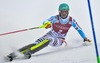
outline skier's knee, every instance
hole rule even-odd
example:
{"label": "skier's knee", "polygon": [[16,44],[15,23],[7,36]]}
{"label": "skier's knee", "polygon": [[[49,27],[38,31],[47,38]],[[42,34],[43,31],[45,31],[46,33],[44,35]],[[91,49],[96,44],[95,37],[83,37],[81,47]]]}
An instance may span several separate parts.
{"label": "skier's knee", "polygon": [[50,42],[51,39],[44,37],[42,37],[38,39],[34,42],[34,44],[38,44],[46,40],[49,40]]}

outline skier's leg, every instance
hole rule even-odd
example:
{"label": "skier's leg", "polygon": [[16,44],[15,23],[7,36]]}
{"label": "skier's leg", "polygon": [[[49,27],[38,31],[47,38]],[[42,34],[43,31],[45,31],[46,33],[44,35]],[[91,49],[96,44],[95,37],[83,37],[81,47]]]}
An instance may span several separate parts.
{"label": "skier's leg", "polygon": [[[46,39],[42,41],[41,42],[30,47],[23,50],[20,49],[20,51],[23,55],[24,53],[24,55],[26,58],[30,58],[32,56],[30,55],[42,49],[48,45],[50,41],[47,39]],[[27,45],[27,47],[28,47],[28,46]],[[25,47],[24,46],[24,48],[25,48]],[[23,48],[22,47],[22,49],[23,49]]]}
{"label": "skier's leg", "polygon": [[21,48],[20,50],[19,48],[19,52],[21,52],[23,54],[27,53],[25,52],[30,52],[32,54],[42,49],[48,45],[50,41],[47,39],[45,39],[43,40],[37,44],[30,44],[26,46]]}
{"label": "skier's leg", "polygon": [[[42,37],[37,40],[32,44],[30,44],[19,49],[18,51],[23,54],[27,56],[26,58],[30,58],[32,56],[30,55],[42,49],[48,45],[50,41],[49,39]],[[7,59],[10,61],[14,60],[12,59],[16,57],[16,54],[17,53],[13,52],[11,53],[7,56]],[[27,55],[28,53],[28,57]]]}
{"label": "skier's leg", "polygon": [[[44,35],[44,36],[38,39],[32,44],[27,45],[23,47],[18,50],[19,52],[25,55],[28,54],[30,55],[42,49],[47,46],[48,46],[48,45],[51,40],[50,37],[49,39],[47,35]],[[30,57],[30,56],[29,55],[29,57]]]}
{"label": "skier's leg", "polygon": [[20,52],[28,49],[34,46],[35,46],[47,38],[43,37],[45,36],[42,37],[38,39],[33,43],[25,46],[19,49],[18,51],[20,51]]}
{"label": "skier's leg", "polygon": [[49,45],[54,47],[61,46],[63,42],[59,39],[57,38],[53,38],[52,36],[52,40]]}
{"label": "skier's leg", "polygon": [[31,48],[31,47],[37,45],[35,44],[31,44],[27,45],[23,47],[18,50],[20,52],[28,49]]}

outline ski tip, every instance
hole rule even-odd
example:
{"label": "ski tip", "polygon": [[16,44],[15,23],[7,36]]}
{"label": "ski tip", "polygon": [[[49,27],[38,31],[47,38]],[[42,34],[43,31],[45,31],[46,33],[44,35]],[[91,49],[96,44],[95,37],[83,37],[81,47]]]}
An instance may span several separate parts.
{"label": "ski tip", "polygon": [[9,62],[13,61],[13,58],[9,56],[4,56],[3,59],[4,62]]}

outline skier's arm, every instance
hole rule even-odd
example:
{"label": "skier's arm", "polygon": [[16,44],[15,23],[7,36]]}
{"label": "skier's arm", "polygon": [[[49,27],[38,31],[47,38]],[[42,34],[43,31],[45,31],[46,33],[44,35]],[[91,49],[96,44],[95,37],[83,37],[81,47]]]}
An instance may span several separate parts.
{"label": "skier's arm", "polygon": [[53,16],[43,22],[43,25],[46,29],[51,27],[52,23],[56,22],[57,21],[55,16]]}
{"label": "skier's arm", "polygon": [[75,29],[76,29],[83,39],[87,38],[84,33],[83,31],[74,19],[73,18],[72,25]]}
{"label": "skier's arm", "polygon": [[46,28],[46,29],[51,27],[51,22],[49,21],[47,21],[43,23],[43,27]]}
{"label": "skier's arm", "polygon": [[78,32],[84,40],[84,43],[86,41],[90,42],[92,41],[88,39],[83,31],[74,19],[73,18],[72,25]]}

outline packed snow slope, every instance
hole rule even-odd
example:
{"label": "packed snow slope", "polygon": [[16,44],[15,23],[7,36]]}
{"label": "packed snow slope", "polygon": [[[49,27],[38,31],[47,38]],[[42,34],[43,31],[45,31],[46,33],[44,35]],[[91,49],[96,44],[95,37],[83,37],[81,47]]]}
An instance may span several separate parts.
{"label": "packed snow slope", "polygon": [[[12,52],[12,50],[17,49],[25,45],[32,43],[38,38],[42,36],[50,30],[51,29],[37,29],[29,31],[17,33],[15,34],[11,34],[3,36],[0,36],[0,63],[97,63],[96,58],[95,48],[94,44],[92,31],[91,26],[90,18],[89,16],[87,0],[0,0],[0,34],[5,33],[3,32],[8,32],[22,29],[34,27],[42,25],[43,21],[44,21],[50,17],[51,16],[58,14],[58,8],[59,4],[63,3],[64,2],[69,4],[70,8],[70,16],[71,16],[76,19],[76,20],[83,30],[88,38],[92,40],[92,45],[88,46],[83,46],[83,40],[74,28],[72,27],[68,33],[66,38],[67,44],[67,46],[64,45],[60,47],[53,47],[49,46],[38,52],[34,54],[33,54],[31,59],[17,59],[11,62],[5,62],[3,61],[3,57]],[[100,13],[100,3],[99,5],[100,0],[91,0],[91,4],[93,15],[94,24],[96,35],[98,47],[99,55],[100,53],[100,27],[99,29],[100,25],[99,23],[100,19],[99,17]]]}

